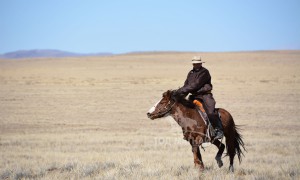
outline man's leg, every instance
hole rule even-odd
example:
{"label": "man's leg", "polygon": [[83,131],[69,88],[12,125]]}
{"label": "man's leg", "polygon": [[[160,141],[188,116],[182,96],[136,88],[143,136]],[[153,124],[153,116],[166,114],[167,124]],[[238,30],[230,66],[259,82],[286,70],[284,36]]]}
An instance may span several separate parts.
{"label": "man's leg", "polygon": [[209,95],[204,95],[203,99],[204,105],[205,108],[209,119],[215,129],[215,134],[216,132],[215,139],[221,139],[223,136],[223,129],[221,119],[219,117],[218,113],[215,109],[215,104],[216,104],[214,99],[212,95],[213,94],[207,94]]}

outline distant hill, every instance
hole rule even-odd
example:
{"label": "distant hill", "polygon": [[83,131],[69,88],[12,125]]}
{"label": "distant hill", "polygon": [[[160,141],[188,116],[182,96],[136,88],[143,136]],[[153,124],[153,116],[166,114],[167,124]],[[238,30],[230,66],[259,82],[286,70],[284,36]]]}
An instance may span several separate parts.
{"label": "distant hill", "polygon": [[31,58],[48,57],[71,57],[90,56],[105,56],[114,55],[111,53],[100,53],[88,54],[84,54],[69,52],[57,50],[37,49],[39,50],[22,50],[18,51],[10,52],[0,55],[0,58],[14,59],[17,58]]}

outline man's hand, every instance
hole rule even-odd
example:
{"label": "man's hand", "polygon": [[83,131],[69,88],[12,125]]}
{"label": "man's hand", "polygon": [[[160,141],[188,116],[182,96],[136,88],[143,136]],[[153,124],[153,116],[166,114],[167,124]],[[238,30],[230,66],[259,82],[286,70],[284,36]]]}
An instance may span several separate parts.
{"label": "man's hand", "polygon": [[184,94],[181,90],[181,88],[180,88],[176,90],[174,90],[172,91],[173,95],[172,93],[173,97],[178,98],[184,98],[184,97],[188,95],[186,94]]}

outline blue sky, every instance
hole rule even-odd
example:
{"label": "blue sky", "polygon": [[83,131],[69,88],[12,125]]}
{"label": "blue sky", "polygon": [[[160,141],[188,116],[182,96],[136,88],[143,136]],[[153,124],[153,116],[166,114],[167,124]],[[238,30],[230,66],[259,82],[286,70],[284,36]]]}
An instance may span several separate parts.
{"label": "blue sky", "polygon": [[0,0],[0,53],[18,50],[37,49],[57,49],[81,53],[109,52],[116,53],[123,53],[135,51],[233,51],[260,50],[300,49],[300,0],[185,0],[76,0]]}

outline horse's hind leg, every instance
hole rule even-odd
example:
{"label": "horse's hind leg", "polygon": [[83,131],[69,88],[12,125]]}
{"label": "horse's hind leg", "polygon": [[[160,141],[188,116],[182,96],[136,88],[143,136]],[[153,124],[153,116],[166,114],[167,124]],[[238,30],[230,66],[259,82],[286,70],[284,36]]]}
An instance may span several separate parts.
{"label": "horse's hind leg", "polygon": [[219,150],[218,151],[216,155],[215,160],[216,160],[219,167],[219,168],[223,166],[223,163],[221,157],[222,159],[222,155],[224,151],[225,147],[225,145],[218,140],[216,140],[212,143],[216,146],[217,146]]}

